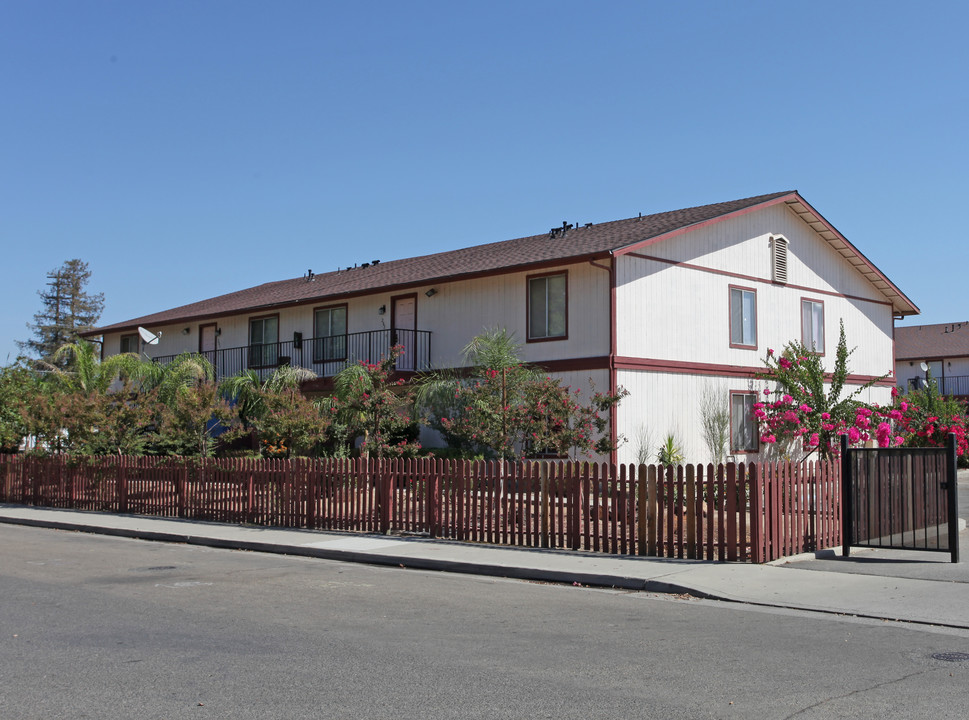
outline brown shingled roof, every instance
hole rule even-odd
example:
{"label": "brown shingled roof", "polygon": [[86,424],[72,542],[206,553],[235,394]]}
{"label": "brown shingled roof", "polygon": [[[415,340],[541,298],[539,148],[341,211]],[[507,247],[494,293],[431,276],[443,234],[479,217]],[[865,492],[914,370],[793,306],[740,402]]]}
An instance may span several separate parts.
{"label": "brown shingled roof", "polygon": [[969,321],[951,323],[904,327],[895,327],[895,348],[896,360],[920,360],[969,356]]}
{"label": "brown shingled roof", "polygon": [[[91,335],[133,329],[140,325],[146,326],[198,320],[246,312],[274,309],[283,306],[337,299],[384,290],[484,275],[503,271],[512,272],[533,267],[605,256],[664,235],[761,205],[784,201],[802,201],[795,191],[784,191],[755,197],[575,228],[554,236],[550,233],[475,246],[457,250],[385,262],[378,265],[315,275],[310,282],[304,277],[267,283],[243,290],[95,329],[84,334]],[[874,267],[861,256],[867,266]]]}

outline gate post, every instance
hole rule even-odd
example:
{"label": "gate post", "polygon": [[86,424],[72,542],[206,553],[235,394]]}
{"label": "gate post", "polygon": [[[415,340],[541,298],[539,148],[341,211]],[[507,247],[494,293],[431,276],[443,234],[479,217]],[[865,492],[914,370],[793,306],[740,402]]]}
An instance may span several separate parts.
{"label": "gate post", "polygon": [[948,538],[952,563],[959,563],[958,510],[957,449],[956,437],[954,433],[949,433],[947,438],[946,467],[946,478],[948,501]]}
{"label": "gate post", "polygon": [[840,439],[841,451],[841,493],[842,497],[841,510],[842,551],[843,557],[849,557],[852,537],[853,509],[851,505],[851,477],[849,455],[848,438],[847,434],[842,434]]}

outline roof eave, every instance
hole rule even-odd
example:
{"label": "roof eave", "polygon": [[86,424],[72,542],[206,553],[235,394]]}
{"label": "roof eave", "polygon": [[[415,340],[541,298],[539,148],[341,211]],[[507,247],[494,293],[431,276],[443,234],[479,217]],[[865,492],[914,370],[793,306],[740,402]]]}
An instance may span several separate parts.
{"label": "roof eave", "polygon": [[253,314],[293,307],[410,289],[436,283],[475,279],[475,278],[510,274],[556,266],[572,265],[609,257],[614,253],[609,250],[508,266],[501,268],[466,273],[437,276],[409,282],[380,285],[362,290],[323,294],[296,300],[250,306],[230,311],[198,314],[190,314],[154,321],[150,320],[150,316],[144,316],[122,326],[109,326],[105,328],[95,328],[80,335],[85,337],[113,333],[132,332],[144,324],[167,325],[211,320],[245,314]]}

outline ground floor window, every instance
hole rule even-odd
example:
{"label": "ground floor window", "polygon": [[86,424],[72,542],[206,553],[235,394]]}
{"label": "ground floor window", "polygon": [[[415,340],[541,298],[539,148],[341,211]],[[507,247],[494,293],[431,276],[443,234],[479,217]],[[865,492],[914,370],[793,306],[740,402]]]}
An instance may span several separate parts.
{"label": "ground floor window", "polygon": [[730,392],[730,421],[731,425],[730,438],[730,448],[732,453],[741,452],[757,452],[759,448],[758,422],[753,413],[753,406],[757,401],[757,393],[744,391],[742,392]]}

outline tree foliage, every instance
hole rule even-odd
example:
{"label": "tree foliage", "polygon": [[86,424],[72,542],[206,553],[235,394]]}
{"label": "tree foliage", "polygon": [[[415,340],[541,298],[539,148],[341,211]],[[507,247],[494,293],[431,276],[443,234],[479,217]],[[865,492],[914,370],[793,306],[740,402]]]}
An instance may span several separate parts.
{"label": "tree foliage", "polygon": [[91,276],[88,264],[78,259],[70,259],[50,273],[46,289],[38,291],[42,304],[42,309],[34,315],[34,322],[27,325],[34,335],[31,339],[17,342],[22,351],[53,366],[66,367],[67,359],[54,356],[63,345],[74,343],[82,332],[92,329],[100,317],[104,303],[103,293],[89,293],[86,288]]}
{"label": "tree foliage", "polygon": [[558,456],[609,452],[619,444],[611,440],[608,429],[608,411],[628,393],[621,389],[614,395],[595,392],[594,386],[587,406],[579,402],[580,390],[574,390],[521,361],[518,343],[504,329],[491,329],[474,338],[464,350],[465,360],[471,371],[463,377],[453,373],[436,373],[424,379],[418,394],[418,405],[431,414],[431,426],[440,428],[450,445],[464,448],[468,453],[510,458],[548,454]]}
{"label": "tree foliage", "polygon": [[769,348],[764,362],[768,369],[762,377],[776,384],[773,393],[765,390],[765,400],[754,405],[754,412],[761,425],[760,440],[776,454],[785,457],[817,452],[824,459],[838,452],[840,434],[848,434],[852,444],[867,442],[876,428],[870,427],[872,411],[860,399],[861,394],[886,376],[875,378],[842,397],[849,372],[848,359],[853,351],[848,350],[844,327],[841,323],[834,367],[829,379],[825,372],[820,356],[809,351],[800,342],[790,342],[778,356]]}
{"label": "tree foliage", "polygon": [[360,438],[360,453],[380,457],[403,457],[415,455],[421,447],[417,440],[417,424],[411,412],[414,402],[414,393],[405,386],[403,379],[392,379],[397,359],[403,351],[403,346],[393,346],[387,356],[378,363],[360,363],[348,366],[334,377],[336,396],[335,414],[346,429],[348,442],[352,445]]}

